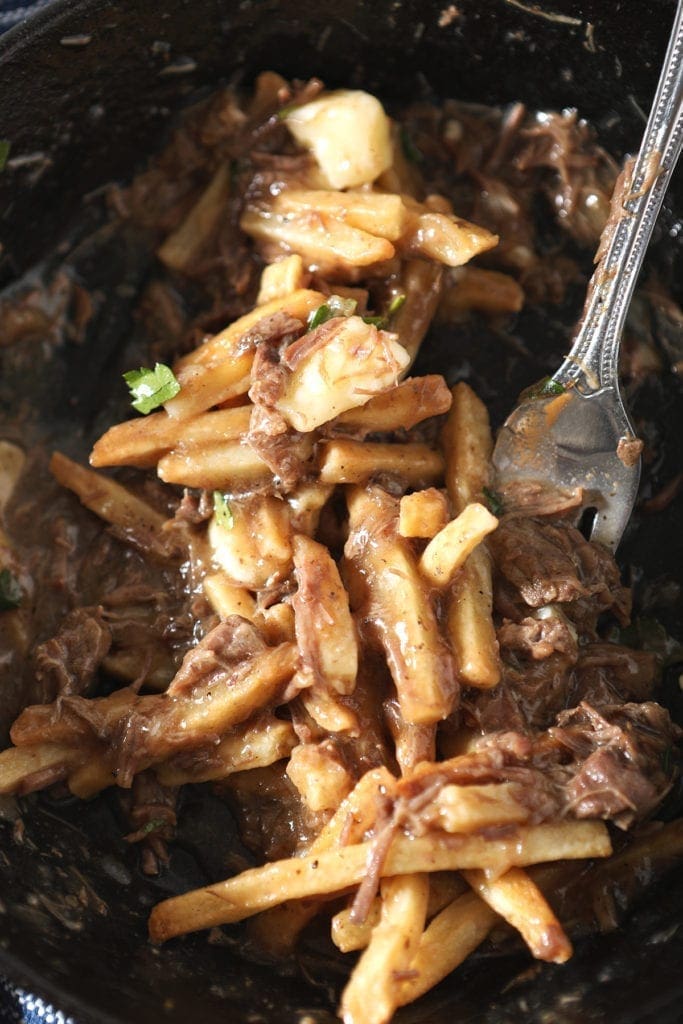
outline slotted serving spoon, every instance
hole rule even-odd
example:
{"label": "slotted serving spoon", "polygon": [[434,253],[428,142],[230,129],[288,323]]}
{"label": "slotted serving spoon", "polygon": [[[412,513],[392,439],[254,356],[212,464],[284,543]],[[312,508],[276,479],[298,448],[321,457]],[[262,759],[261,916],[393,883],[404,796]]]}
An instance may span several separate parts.
{"label": "slotted serving spoon", "polygon": [[637,157],[627,162],[615,188],[611,215],[599,242],[596,268],[589,285],[583,312],[570,349],[562,364],[536,396],[524,399],[508,418],[499,433],[493,456],[498,488],[504,491],[510,484],[531,483],[574,495],[579,510],[595,509],[589,537],[615,551],[632,512],[640,475],[639,447],[621,397],[618,372],[620,342],[628,308],[649,241],[683,141],[683,0],[679,0],[670,40],[652,108]]}

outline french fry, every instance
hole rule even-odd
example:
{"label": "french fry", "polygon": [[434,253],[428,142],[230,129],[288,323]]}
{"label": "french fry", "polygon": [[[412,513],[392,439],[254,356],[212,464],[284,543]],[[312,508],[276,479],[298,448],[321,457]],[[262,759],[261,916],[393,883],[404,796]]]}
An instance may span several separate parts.
{"label": "french fry", "polygon": [[169,235],[158,249],[157,254],[161,261],[170,269],[185,272],[189,271],[216,230],[223,215],[230,195],[230,170],[228,163],[219,165],[210,182],[178,228]]}
{"label": "french fry", "polygon": [[50,459],[50,469],[57,482],[75,493],[83,505],[110,525],[118,538],[151,556],[164,561],[180,557],[181,552],[176,539],[170,534],[164,531],[165,517],[117,482],[81,466],[56,451]]}
{"label": "french fry", "polygon": [[323,742],[299,744],[292,749],[286,772],[300,794],[306,806],[313,812],[329,811],[335,809],[349,793],[353,787],[353,779],[348,769],[342,762],[340,755],[332,744]]}
{"label": "french fry", "polygon": [[402,370],[407,366],[408,357],[394,335],[365,322],[361,317],[354,315],[332,319],[287,348],[284,357],[291,367],[291,376],[287,378],[282,394],[276,400],[275,407],[298,432],[309,432],[347,410],[365,404],[370,397],[395,385]]}
{"label": "french fry", "polygon": [[358,642],[348,603],[348,596],[342,584],[336,564],[325,547],[304,535],[295,535],[293,542],[294,573],[298,588],[292,599],[295,617],[296,635],[303,666],[311,671],[315,679],[314,686],[321,685],[342,694],[352,693],[355,687],[358,665]]}
{"label": "french fry", "polygon": [[496,825],[522,824],[529,821],[531,812],[525,804],[523,791],[514,783],[470,785],[445,784],[435,798],[433,811],[430,815],[430,819],[435,827],[452,834],[468,833]]}
{"label": "french fry", "polygon": [[253,351],[247,350],[226,358],[211,365],[204,365],[199,362],[185,366],[178,370],[176,375],[180,388],[179,394],[165,404],[166,411],[171,418],[182,420],[193,418],[211,408],[246,395],[251,385],[251,370],[253,362]]}
{"label": "french fry", "polygon": [[254,622],[258,627],[267,643],[271,646],[276,646],[281,643],[295,640],[295,631],[294,612],[290,603],[280,602],[263,609],[257,609],[254,616]]}
{"label": "french fry", "polygon": [[325,485],[315,481],[310,482],[306,481],[287,495],[287,502],[291,511],[292,528],[298,533],[314,536],[317,530],[322,509],[334,492],[334,487],[330,485]]}
{"label": "french fry", "polygon": [[166,694],[138,695],[130,689],[119,690],[106,697],[90,699],[69,697],[70,708],[76,709],[86,703],[88,719],[81,719],[78,714],[55,714],[52,705],[35,705],[25,709],[15,722],[11,730],[12,740],[16,746],[33,745],[38,741],[73,744],[88,740],[95,734],[103,740],[111,736],[122,724],[155,720],[156,728],[146,739],[144,755],[136,767],[139,772],[183,750],[191,750],[205,745],[207,738],[223,735],[230,729],[251,717],[255,712],[274,703],[298,666],[298,653],[294,644],[286,643],[276,648],[270,648],[239,666],[232,675],[230,685],[201,687],[190,696],[171,697]]}
{"label": "french fry", "polygon": [[[256,307],[177,361],[175,368],[180,379],[179,373],[188,367],[198,365],[216,369],[224,360],[235,360],[241,353],[244,336],[254,328],[260,321],[277,313],[281,312],[301,321],[305,325],[309,315],[325,303],[325,295],[319,291],[301,288],[286,296],[277,298]],[[170,402],[166,404],[167,411],[171,412]]]}
{"label": "french fry", "polygon": [[384,879],[381,886],[382,907],[379,922],[373,930],[368,944],[342,994],[340,1011],[345,1024],[386,1024],[399,1004],[400,978],[409,969],[424,927],[429,893],[428,875],[411,874]]}
{"label": "french fry", "polygon": [[288,507],[286,503],[270,495],[263,496],[257,495],[245,500],[234,499],[230,502],[231,526],[224,526],[214,514],[209,524],[208,538],[214,563],[221,568],[231,582],[237,586],[255,590],[272,585],[285,578],[291,569],[293,556],[291,527]]}
{"label": "french fry", "polygon": [[337,948],[344,953],[357,951],[365,948],[369,943],[373,930],[379,922],[382,909],[382,901],[380,897],[376,897],[372,902],[367,915],[362,922],[356,922],[352,916],[351,907],[346,907],[331,918],[331,938]]}
{"label": "french fry", "polygon": [[466,879],[473,889],[490,907],[519,932],[535,958],[554,963],[564,963],[572,956],[572,946],[563,929],[542,893],[525,871],[519,868],[513,868],[498,878],[488,878],[484,872],[475,870],[464,873]]}
{"label": "french fry", "polygon": [[[353,736],[358,736],[360,731],[360,724],[357,716],[353,710],[337,692],[324,686],[315,684],[315,679],[301,691],[301,702],[313,721],[324,730],[331,733],[346,733]],[[310,673],[303,672],[312,679]]]}
{"label": "french fry", "polygon": [[409,543],[396,534],[398,503],[383,490],[375,487],[364,490],[355,487],[347,496],[350,516],[348,541],[345,550],[346,558],[361,581],[360,596],[363,601],[363,613],[373,622],[397,690],[401,714],[406,723],[431,725],[448,716],[456,692],[450,655],[441,638],[426,586],[420,577]]}
{"label": "french fry", "polygon": [[327,428],[335,433],[353,432],[364,436],[368,433],[410,429],[423,420],[447,412],[451,404],[451,395],[443,378],[438,375],[428,375],[423,377],[409,378],[369,400],[366,404],[347,411],[338,416]]}
{"label": "french fry", "polygon": [[11,747],[0,752],[0,794],[10,794],[23,795],[41,787],[46,776],[56,782],[62,769],[62,777],[88,757],[88,750],[81,747],[74,747],[68,744],[49,742],[39,742],[34,745],[26,747]]}
{"label": "french fry", "polygon": [[200,414],[191,420],[180,420],[172,418],[165,412],[154,413],[120,423],[112,427],[94,444],[89,463],[94,467],[125,465],[146,468],[154,466],[163,455],[180,445],[185,449],[219,443],[229,440],[239,440],[248,430],[251,410],[249,406]]}
{"label": "french fry", "polygon": [[392,330],[397,334],[402,345],[409,354],[412,364],[432,321],[440,300],[442,281],[442,269],[438,265],[422,260],[407,260],[404,264],[400,282],[400,293],[405,295],[405,301],[392,320]]}
{"label": "french fry", "polygon": [[276,213],[269,207],[265,209],[247,209],[240,219],[240,227],[248,235],[269,247],[267,252],[284,253],[296,252],[302,256],[305,264],[316,268],[322,273],[327,275],[351,270],[357,267],[365,267],[391,259],[395,251],[393,244],[385,238],[380,238],[322,213],[304,211],[294,214]]}
{"label": "french fry", "polygon": [[256,615],[256,601],[250,592],[244,587],[236,586],[224,571],[206,576],[203,581],[204,592],[215,612],[224,620],[233,615],[239,615],[253,622]]}
{"label": "french fry", "polygon": [[0,513],[3,511],[15,488],[26,460],[26,455],[17,445],[5,440],[0,440]]}
{"label": "french fry", "polygon": [[256,302],[258,306],[284,298],[304,287],[306,275],[300,254],[292,254],[264,267],[262,272],[259,291]]}
{"label": "french fry", "polygon": [[[358,842],[376,818],[378,802],[391,796],[395,781],[386,768],[378,768],[365,773],[322,829],[307,851],[312,856],[337,847],[343,841],[353,843]],[[296,900],[283,903],[260,914],[251,922],[251,936],[261,947],[276,955],[282,956],[291,951],[301,930],[318,912],[322,904],[316,900]]]}
{"label": "french fry", "polygon": [[[497,641],[492,618],[492,590],[490,560],[483,546],[473,552],[456,578],[447,605],[446,619],[448,634],[457,660],[460,679],[467,685],[483,688],[496,686],[500,678],[500,664]],[[466,384],[460,382],[453,390],[453,402],[443,433],[443,442],[446,460],[445,480],[451,503],[456,514],[460,514],[469,503],[482,500],[483,488],[489,483],[489,462],[492,449],[492,441],[486,408]]]}
{"label": "french fry", "polygon": [[515,279],[509,275],[491,270],[473,266],[465,266],[453,272],[446,281],[437,313],[437,319],[447,321],[456,316],[474,310],[491,315],[519,312],[524,304],[524,291]]}
{"label": "french fry", "polygon": [[109,760],[106,756],[101,755],[88,758],[85,762],[77,766],[70,773],[67,780],[68,787],[73,796],[83,799],[90,799],[98,793],[107,788],[116,784],[117,774]]}
{"label": "french fry", "polygon": [[416,954],[411,965],[412,978],[403,982],[399,997],[399,1005],[405,1005],[413,1001],[433,987],[464,961],[484,940],[498,919],[494,911],[471,892],[457,898],[433,919],[421,937]]}
{"label": "french fry", "polygon": [[489,250],[498,244],[499,238],[484,228],[451,215],[435,212],[416,212],[414,222],[399,243],[401,251],[407,254],[417,254],[450,267],[459,267],[478,255]]}
{"label": "french fry", "polygon": [[298,742],[291,723],[266,714],[243,726],[238,726],[205,751],[200,750],[191,754],[177,756],[156,766],[155,771],[159,782],[166,786],[178,786],[188,783],[196,783],[221,780],[235,772],[268,766],[290,755]]}
{"label": "french fry", "polygon": [[427,487],[438,483],[443,475],[443,461],[439,453],[425,445],[417,443],[393,444],[335,439],[320,444],[319,467],[319,480],[328,484],[360,484],[380,475],[396,477],[408,487]]}
{"label": "french fry", "polygon": [[351,226],[394,242],[406,231],[408,220],[408,211],[399,195],[374,192],[346,192],[319,190],[286,189],[277,196],[272,204],[272,209],[277,213],[283,213],[303,211],[328,215],[338,219]]}
{"label": "french fry", "polygon": [[[153,941],[162,942],[179,934],[237,921],[289,899],[302,898],[340,892],[364,879],[373,842],[366,842],[347,846],[306,857],[279,861],[246,871],[231,879],[169,899],[155,906],[150,917],[149,930]],[[594,821],[568,821],[560,824],[546,824],[516,829],[495,841],[479,836],[462,837],[458,844],[440,842],[436,836],[410,837],[400,833],[393,840],[380,870],[381,877],[424,872],[478,868],[500,873],[510,868],[551,860],[609,856],[612,850],[605,823]]]}
{"label": "french fry", "polygon": [[455,575],[478,544],[498,526],[498,520],[482,505],[475,502],[469,505],[431,540],[420,557],[419,568],[424,577],[434,586],[440,589],[446,588],[452,581]]}
{"label": "french fry", "polygon": [[398,531],[401,536],[430,539],[436,536],[449,522],[447,501],[443,493],[434,488],[428,488],[403,496],[400,501]]}
{"label": "french fry", "polygon": [[188,487],[222,491],[229,493],[249,490],[272,480],[273,475],[269,467],[251,447],[238,441],[227,441],[209,445],[199,450],[193,447],[187,450],[182,447],[171,451],[160,459],[158,465],[158,475],[163,481]]}

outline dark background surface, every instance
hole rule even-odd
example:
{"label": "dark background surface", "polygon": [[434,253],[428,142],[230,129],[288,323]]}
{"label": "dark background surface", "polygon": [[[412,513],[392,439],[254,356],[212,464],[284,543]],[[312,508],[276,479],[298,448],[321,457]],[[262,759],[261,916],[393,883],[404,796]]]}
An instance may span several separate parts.
{"label": "dark background surface", "polygon": [[[459,0],[459,15],[446,27],[439,24],[445,3],[257,0],[170,0],[158,5],[145,0],[56,2],[32,24],[22,24],[0,46],[0,137],[12,141],[12,165],[0,178],[0,282],[7,282],[56,245],[82,213],[82,197],[109,180],[129,177],[161,140],[177,109],[226,77],[245,80],[264,67],[301,77],[318,73],[330,84],[360,85],[394,100],[436,95],[499,103],[521,99],[533,107],[576,106],[593,121],[616,157],[637,146],[674,10],[669,2],[556,2],[527,12],[504,0]],[[0,965],[12,979],[29,986],[86,1022],[128,1024],[222,1019],[247,1024],[291,1022],[306,1012],[316,1024],[332,1023],[337,969],[308,952],[299,966],[306,979],[282,976],[271,967],[240,959],[232,946],[207,945],[202,935],[155,950],[146,943],[147,908],[162,894],[225,875],[238,846],[230,816],[219,805],[196,799],[190,790],[183,816],[185,827],[161,892],[138,875],[134,853],[123,845],[115,801],[110,796],[87,805],[34,800],[19,843],[15,820],[0,822],[0,897],[3,907]],[[675,876],[621,933],[584,942],[567,967],[530,966],[527,958],[479,956],[420,1003],[399,1013],[398,1021],[437,1024],[450,1020],[484,1024],[600,1022],[604,1024],[673,1024],[683,1018],[678,1006],[683,998],[683,880]],[[680,505],[658,522],[657,535],[645,550],[629,540],[623,557],[658,578],[682,570]],[[679,412],[667,410],[669,438],[680,436]],[[680,204],[673,198],[660,235],[675,221]],[[509,408],[516,394],[501,381],[501,408]],[[665,239],[679,261],[680,240]],[[445,370],[441,352],[432,357]],[[560,21],[547,16],[560,8]]]}

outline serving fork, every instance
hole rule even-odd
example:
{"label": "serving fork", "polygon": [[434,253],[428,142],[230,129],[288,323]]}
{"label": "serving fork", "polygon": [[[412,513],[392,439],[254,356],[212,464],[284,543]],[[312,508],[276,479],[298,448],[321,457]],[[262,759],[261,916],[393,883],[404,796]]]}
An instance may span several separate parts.
{"label": "serving fork", "polygon": [[583,311],[569,352],[555,374],[513,410],[498,434],[493,456],[497,487],[503,491],[511,486],[538,486],[567,495],[568,504],[575,504],[578,518],[589,509],[593,514],[588,536],[615,551],[630,517],[636,498],[640,474],[640,447],[622,400],[619,383],[619,349],[626,316],[649,241],[683,141],[683,0],[679,0],[672,32],[652,108],[637,157],[627,161],[615,187],[610,214],[601,237]]}

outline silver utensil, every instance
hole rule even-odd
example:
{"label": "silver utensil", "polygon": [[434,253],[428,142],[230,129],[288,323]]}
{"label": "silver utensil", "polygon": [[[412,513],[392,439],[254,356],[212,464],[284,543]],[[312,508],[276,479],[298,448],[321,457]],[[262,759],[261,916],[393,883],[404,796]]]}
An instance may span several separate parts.
{"label": "silver utensil", "polygon": [[618,375],[619,348],[626,314],[663,199],[683,143],[683,0],[679,0],[672,32],[651,112],[637,157],[628,161],[616,185],[611,215],[600,240],[596,268],[590,283],[584,308],[569,354],[537,397],[524,399],[507,419],[498,436],[493,457],[498,486],[503,490],[511,484],[534,483],[574,495],[579,510],[595,509],[589,537],[615,551],[632,512],[640,475],[640,449],[621,397]]}

